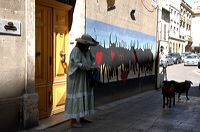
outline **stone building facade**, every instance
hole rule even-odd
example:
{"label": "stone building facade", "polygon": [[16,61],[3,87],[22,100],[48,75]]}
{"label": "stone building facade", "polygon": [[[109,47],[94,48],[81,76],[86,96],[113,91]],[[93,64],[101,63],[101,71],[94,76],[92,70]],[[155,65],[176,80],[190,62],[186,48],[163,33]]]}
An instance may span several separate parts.
{"label": "stone building facade", "polygon": [[[75,45],[75,38],[80,37],[83,33],[87,33],[93,36],[99,43],[104,52],[103,53],[107,52],[111,46],[115,46],[116,51],[120,51],[115,54],[119,61],[113,61],[116,65],[109,64],[102,61],[100,65],[107,70],[111,68],[120,69],[117,76],[112,70],[106,76],[103,85],[95,90],[97,100],[96,104],[99,105],[132,95],[147,90],[155,88],[155,81],[154,76],[156,76],[155,67],[155,58],[157,50],[156,40],[157,15],[156,4],[153,0],[141,1],[130,0],[124,1],[117,1],[113,0],[101,1],[97,0],[77,1],[74,3],[69,0],[18,0],[14,1],[10,0],[0,0],[0,30],[6,28],[13,31],[11,33],[7,31],[0,32],[0,75],[0,110],[1,114],[0,118],[1,122],[0,127],[1,130],[13,129],[14,132],[19,129],[32,127],[38,124],[39,118],[45,118],[57,113],[63,112],[65,103],[66,94],[66,76],[60,60],[61,58],[61,51],[65,53],[67,64],[71,50]],[[21,26],[15,29],[16,23]],[[12,33],[17,31],[21,31],[17,34]],[[97,58],[97,52],[93,51]],[[110,59],[113,59],[113,53]],[[129,59],[126,55],[129,55]]]}
{"label": "stone building facade", "polygon": [[169,37],[170,21],[170,14],[169,5],[168,1],[161,0],[160,2],[159,0],[158,11],[158,36],[157,36],[160,41],[160,48],[162,52],[163,55],[167,55],[169,50]]}
{"label": "stone building facade", "polygon": [[182,0],[180,7],[180,34],[179,38],[183,39],[184,41],[183,46],[182,44],[183,48],[182,47],[183,51],[184,52],[188,52],[192,50],[192,44],[193,42],[191,34],[192,18],[192,12],[193,14],[191,6],[187,4],[184,0]]}
{"label": "stone building facade", "polygon": [[[170,19],[168,31],[169,35],[169,39],[167,42],[168,44],[167,49],[166,47],[168,53],[180,53],[180,54],[184,52],[191,51],[192,39],[191,35],[191,31],[192,19],[191,20],[192,12],[191,7],[183,0],[179,0],[175,1],[171,0],[161,0],[159,6],[162,7],[165,5],[165,7],[170,13]],[[157,21],[161,21],[160,17]],[[159,31],[160,29],[162,27],[159,27]]]}
{"label": "stone building facade", "polygon": [[[5,130],[7,128],[13,129],[17,129],[20,124],[20,119],[21,115],[18,113],[21,108],[21,100],[23,94],[31,94],[35,92],[35,0],[28,1],[20,0],[14,1],[10,0],[6,1],[2,0],[0,2],[0,18],[1,20],[0,25],[1,30],[5,26],[4,20],[9,27],[8,22],[12,23],[16,22],[22,26],[16,29],[21,32],[16,35],[8,34],[4,32],[0,32],[0,93],[0,113],[1,111],[0,120],[1,120],[0,127],[1,130]],[[33,104],[33,108],[37,107],[37,104]],[[37,100],[37,98],[34,99]]]}
{"label": "stone building facade", "polygon": [[196,1],[195,1],[192,7],[193,12],[192,17],[192,21],[191,34],[193,39],[192,50],[195,52],[200,53],[200,40],[198,26],[199,28],[200,18],[200,1],[198,0]]}
{"label": "stone building facade", "polygon": [[171,1],[170,4],[170,23],[169,44],[169,52],[174,53],[182,53],[183,46],[182,46],[184,41],[180,38],[179,39],[180,27],[180,7],[181,1]]}

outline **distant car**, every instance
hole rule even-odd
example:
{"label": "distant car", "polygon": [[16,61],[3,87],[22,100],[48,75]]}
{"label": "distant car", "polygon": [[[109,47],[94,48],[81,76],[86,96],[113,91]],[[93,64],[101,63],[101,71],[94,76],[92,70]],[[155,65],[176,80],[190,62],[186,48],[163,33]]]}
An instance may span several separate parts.
{"label": "distant car", "polygon": [[187,56],[188,55],[192,54],[190,53],[192,52],[185,52],[181,54],[181,58],[183,63],[184,61],[184,60]]}
{"label": "distant car", "polygon": [[160,59],[160,66],[162,66],[164,64],[169,65],[173,65],[174,63],[174,61],[172,57],[168,55]]}
{"label": "distant car", "polygon": [[168,55],[166,57],[167,61],[167,65],[173,65],[174,63],[174,58],[173,60],[172,56]]}
{"label": "distant car", "polygon": [[179,53],[169,53],[168,55],[172,56],[173,60],[174,60],[174,64],[177,64],[182,62],[182,61],[181,57]]}
{"label": "distant car", "polygon": [[197,66],[200,60],[199,56],[194,54],[192,55],[193,54],[189,55],[184,59],[184,66],[189,65],[193,65]]}

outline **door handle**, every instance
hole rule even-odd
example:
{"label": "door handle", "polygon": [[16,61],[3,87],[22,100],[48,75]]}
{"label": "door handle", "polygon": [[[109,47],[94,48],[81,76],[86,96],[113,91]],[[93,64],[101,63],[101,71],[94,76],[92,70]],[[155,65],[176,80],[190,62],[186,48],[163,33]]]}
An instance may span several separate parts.
{"label": "door handle", "polygon": [[61,63],[65,63],[66,55],[64,51],[60,51]]}
{"label": "door handle", "polygon": [[36,56],[40,56],[42,54],[40,52],[36,52]]}

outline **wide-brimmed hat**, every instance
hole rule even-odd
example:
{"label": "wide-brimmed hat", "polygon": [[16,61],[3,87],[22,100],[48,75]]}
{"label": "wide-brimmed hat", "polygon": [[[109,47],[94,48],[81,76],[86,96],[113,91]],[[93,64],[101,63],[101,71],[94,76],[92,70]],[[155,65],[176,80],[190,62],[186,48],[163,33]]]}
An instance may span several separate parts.
{"label": "wide-brimmed hat", "polygon": [[76,40],[76,41],[82,44],[85,44],[91,46],[96,46],[100,43],[98,42],[91,37],[91,36],[87,34],[83,34],[81,37],[81,38],[74,39]]}

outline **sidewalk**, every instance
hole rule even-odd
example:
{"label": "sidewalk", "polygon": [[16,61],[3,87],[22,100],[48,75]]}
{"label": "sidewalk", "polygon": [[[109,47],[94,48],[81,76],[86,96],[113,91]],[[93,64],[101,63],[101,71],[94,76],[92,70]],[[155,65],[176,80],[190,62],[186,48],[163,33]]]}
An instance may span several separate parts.
{"label": "sidewalk", "polygon": [[91,116],[93,122],[89,124],[84,124],[83,128],[69,128],[69,122],[64,119],[63,113],[48,121],[49,124],[55,124],[52,122],[61,122],[59,123],[45,128],[45,121],[39,123],[41,125],[31,130],[33,132],[199,132],[200,128],[199,124],[200,124],[200,91],[195,87],[196,93],[199,92],[199,97],[191,96],[193,92],[189,93],[190,100],[186,102],[185,94],[181,95],[181,99],[178,103],[176,96],[176,106],[171,108],[167,108],[163,109],[162,106],[162,97],[161,90],[153,90],[124,99],[104,105],[100,107],[97,107],[95,111],[95,115]]}
{"label": "sidewalk", "polygon": [[167,108],[163,109],[162,106],[162,98],[161,91],[157,91],[153,90],[153,91],[146,92],[132,97],[99,107],[97,109],[96,114],[92,118],[94,123],[84,125],[84,128],[79,129],[75,128],[71,128],[66,130],[66,132],[147,132],[200,132],[200,127],[199,125],[200,121],[200,97],[190,97],[190,101],[186,101],[185,95],[181,96],[181,101],[176,101],[176,106],[171,108]]}

